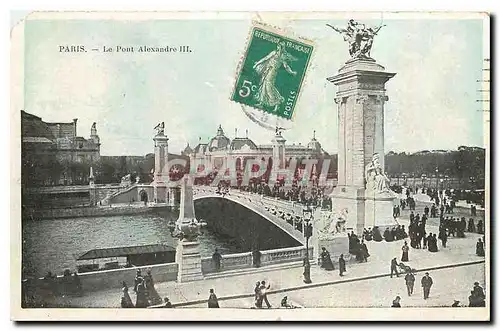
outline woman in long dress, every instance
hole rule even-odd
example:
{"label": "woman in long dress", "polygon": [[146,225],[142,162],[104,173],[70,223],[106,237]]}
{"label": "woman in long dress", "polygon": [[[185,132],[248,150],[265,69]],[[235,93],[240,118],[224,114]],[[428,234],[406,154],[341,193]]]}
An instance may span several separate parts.
{"label": "woman in long dress", "polygon": [[154,286],[154,283],[152,275],[150,270],[148,270],[147,274],[144,278],[144,281],[147,294],[151,305],[157,305],[162,303],[162,300],[160,296],[156,290]]}
{"label": "woman in long dress", "polygon": [[323,248],[322,246],[322,252],[320,256],[321,258],[321,268],[323,268],[328,271],[334,270],[334,266],[329,253],[324,246]]}
{"label": "woman in long dress", "polygon": [[124,308],[134,308],[133,302],[132,301],[128,292],[128,287],[124,281],[122,284],[123,285],[122,290],[123,294],[121,300],[121,307]]}
{"label": "woman in long dress", "polygon": [[147,308],[149,304],[149,300],[148,299],[144,281],[144,279],[141,283],[137,284],[137,291],[136,304],[136,308]]}
{"label": "woman in long dress", "polygon": [[276,49],[260,60],[255,63],[253,67],[260,77],[260,81],[257,92],[254,99],[259,103],[256,106],[274,107],[273,111],[276,112],[280,104],[284,102],[284,97],[280,94],[275,85],[277,76],[279,69],[283,66],[289,74],[295,75],[298,73],[292,70],[287,61],[297,60],[293,56],[286,51],[284,43],[279,43]]}
{"label": "woman in long dress", "polygon": [[403,246],[402,247],[402,256],[401,261],[404,262],[408,262],[409,260],[408,258],[409,246],[408,246],[406,241],[405,241]]}
{"label": "woman in long dress", "polygon": [[217,296],[215,294],[213,289],[210,289],[210,295],[208,301],[208,308],[220,308],[218,302]]}

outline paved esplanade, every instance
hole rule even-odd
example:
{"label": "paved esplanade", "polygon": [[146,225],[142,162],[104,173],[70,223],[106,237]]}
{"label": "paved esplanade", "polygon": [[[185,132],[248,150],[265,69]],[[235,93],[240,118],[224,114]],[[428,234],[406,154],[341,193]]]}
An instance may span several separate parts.
{"label": "paved esplanade", "polygon": [[[284,293],[269,294],[270,302],[276,306],[283,295],[288,295],[292,300],[306,307],[329,306],[371,306],[390,305],[395,295],[401,295],[403,306],[417,305],[422,306],[434,306],[451,305],[455,299],[465,303],[474,282],[478,281],[484,288],[485,283],[484,258],[475,256],[475,244],[482,235],[466,233],[466,238],[458,238],[450,237],[446,248],[439,247],[439,252],[433,253],[426,250],[410,249],[408,265],[419,270],[427,268],[450,266],[450,268],[429,271],[436,283],[431,292],[431,298],[427,301],[422,300],[419,282],[424,272],[417,272],[414,297],[407,299],[403,277],[389,279],[390,268],[389,261],[395,257],[400,260],[403,241],[389,242],[366,242],[371,255],[366,263],[354,263],[347,266],[347,272],[343,278],[339,276],[336,262],[336,270],[329,272],[322,270],[316,265],[311,268],[312,287],[321,283],[344,282],[340,284],[333,284],[306,289],[302,279],[303,268],[299,267],[266,271],[266,268],[242,270],[240,274],[235,276],[214,278],[188,283],[165,282],[156,284],[156,289],[162,297],[168,296],[174,305],[184,304],[188,307],[201,306],[206,307],[206,303],[198,300],[207,300],[209,288],[213,288],[220,300],[221,307],[236,307],[249,308],[253,301],[253,286],[257,280],[265,280],[271,284],[271,290],[284,290]],[[86,294],[79,298],[58,298],[58,303],[79,307],[120,307],[120,288]],[[372,294],[357,298],[351,298],[348,291],[359,287]],[[440,219],[428,219],[427,232],[437,233],[437,225]],[[405,210],[400,220],[402,224],[408,225],[408,210]],[[454,213],[454,217],[465,216],[467,211],[463,208]],[[416,212],[422,213],[425,203],[418,203]],[[475,262],[482,263],[456,267],[457,265]],[[239,299],[225,300],[225,298],[235,296]],[[136,296],[130,290],[133,301]],[[368,276],[369,280],[358,280]]]}

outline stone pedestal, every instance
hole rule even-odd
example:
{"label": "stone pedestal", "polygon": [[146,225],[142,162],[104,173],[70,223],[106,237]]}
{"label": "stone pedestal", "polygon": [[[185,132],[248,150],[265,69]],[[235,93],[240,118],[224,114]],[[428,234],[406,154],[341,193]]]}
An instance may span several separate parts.
{"label": "stone pedestal", "polygon": [[313,252],[315,259],[319,259],[323,246],[327,249],[331,256],[333,262],[336,263],[341,253],[345,256],[349,253],[349,240],[346,232],[334,234],[328,232],[332,230],[332,226],[335,227],[337,221],[333,218],[337,216],[327,211],[319,211],[317,210],[315,214],[315,223],[313,227],[314,231],[311,241],[312,246],[314,247]]}
{"label": "stone pedestal", "polygon": [[201,258],[200,249],[200,243],[197,241],[192,242],[186,241],[179,241],[176,252],[176,262],[178,265],[178,269],[177,282],[181,283],[184,282],[194,281],[203,279]]}
{"label": "stone pedestal", "polygon": [[365,196],[365,226],[373,228],[373,227],[378,226],[382,234],[386,227],[392,227],[397,224],[393,217],[393,209],[395,202],[396,198],[390,195],[381,196]]}
{"label": "stone pedestal", "polygon": [[386,72],[384,67],[369,58],[358,58],[350,60],[341,68],[336,76],[327,79],[338,87],[335,102],[337,103],[338,119],[338,185],[331,195],[334,212],[338,212],[343,209],[347,209],[348,214],[346,226],[360,236],[364,228],[373,224],[373,214],[375,210],[381,221],[392,218],[392,208],[388,208],[389,202],[383,199],[380,203],[367,201],[365,195],[366,176],[365,171],[366,165],[370,163],[374,154],[381,155],[380,166],[384,170],[384,104],[388,99],[385,93],[385,83],[396,74]]}
{"label": "stone pedestal", "polygon": [[332,207],[336,213],[338,213],[343,210],[347,210],[346,230],[350,233],[352,230],[356,233],[362,233],[365,225],[365,213],[364,188],[360,188],[346,186],[342,187],[336,187],[331,194],[332,202]]}

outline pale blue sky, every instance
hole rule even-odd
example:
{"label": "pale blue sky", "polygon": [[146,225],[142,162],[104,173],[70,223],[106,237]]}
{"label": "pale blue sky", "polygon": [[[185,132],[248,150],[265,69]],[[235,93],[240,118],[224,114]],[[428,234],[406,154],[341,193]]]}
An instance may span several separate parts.
{"label": "pale blue sky", "polygon": [[[178,153],[188,142],[193,146],[198,143],[198,136],[205,142],[214,135],[220,123],[229,137],[233,138],[235,127],[241,137],[247,128],[256,143],[269,143],[273,133],[262,128],[245,117],[239,105],[229,100],[239,59],[244,50],[251,20],[202,20],[106,21],[28,20],[25,29],[25,110],[49,121],[69,121],[79,117],[78,135],[89,136],[92,122],[96,122],[102,144],[101,155],[143,155],[153,151],[152,137],[155,124],[165,120],[166,132],[170,139],[170,152]],[[408,20],[384,20],[386,25],[375,39],[372,56],[389,71],[398,74],[386,84],[389,99],[385,109],[385,137],[386,151],[414,151],[426,149],[455,149],[460,145],[483,146],[483,116],[476,101],[481,95],[475,91],[481,87],[476,81],[482,77],[482,20],[431,19]],[[347,47],[342,38],[324,24],[345,25],[345,20],[314,20],[308,19],[267,22],[316,42],[316,49],[296,111],[295,124],[284,136],[288,141],[307,143],[315,129],[317,138],[328,152],[337,152],[337,113],[334,101],[335,87],[325,79],[334,75],[348,58]],[[190,45],[194,53],[186,54],[145,53],[119,54],[92,53],[90,48],[114,45],[139,46]],[[89,53],[59,53],[58,45],[86,45]],[[363,21],[368,24],[377,24],[381,21]]]}

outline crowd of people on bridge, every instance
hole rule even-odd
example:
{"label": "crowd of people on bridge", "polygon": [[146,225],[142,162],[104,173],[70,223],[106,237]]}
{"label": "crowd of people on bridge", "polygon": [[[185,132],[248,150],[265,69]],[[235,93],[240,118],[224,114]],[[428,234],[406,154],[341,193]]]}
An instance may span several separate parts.
{"label": "crowd of people on bridge", "polygon": [[296,179],[289,188],[282,183],[278,182],[271,186],[264,182],[259,183],[255,182],[251,183],[247,186],[239,186],[240,191],[250,192],[269,197],[278,198],[282,200],[291,201],[303,204],[326,209],[331,208],[332,204],[331,198],[325,194],[325,189],[320,187],[315,186],[311,187],[299,185]]}

